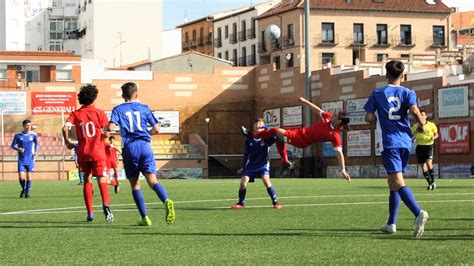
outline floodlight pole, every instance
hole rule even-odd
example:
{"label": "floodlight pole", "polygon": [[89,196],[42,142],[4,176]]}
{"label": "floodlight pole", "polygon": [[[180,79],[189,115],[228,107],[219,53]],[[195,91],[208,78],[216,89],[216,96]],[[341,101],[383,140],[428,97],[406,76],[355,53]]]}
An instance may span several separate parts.
{"label": "floodlight pole", "polygon": [[[311,85],[311,65],[310,34],[310,0],[304,0],[304,29],[305,51],[305,98],[312,102]],[[314,167],[313,152],[312,145],[311,145],[304,149],[304,171],[305,177],[314,177]],[[304,126],[309,127],[312,123],[312,114],[311,110],[308,106],[304,106]]]}

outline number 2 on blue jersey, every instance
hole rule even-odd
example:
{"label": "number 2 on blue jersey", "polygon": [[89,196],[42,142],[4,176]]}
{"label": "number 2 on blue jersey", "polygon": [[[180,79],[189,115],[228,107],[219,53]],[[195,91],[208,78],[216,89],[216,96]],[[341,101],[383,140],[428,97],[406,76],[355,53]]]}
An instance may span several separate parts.
{"label": "number 2 on blue jersey", "polygon": [[399,115],[393,114],[399,111],[401,107],[401,102],[399,98],[395,96],[392,96],[387,99],[389,103],[394,102],[395,102],[395,106],[390,108],[389,111],[389,119],[392,120],[400,120],[401,118],[401,116]]}
{"label": "number 2 on blue jersey", "polygon": [[[132,112],[125,112],[125,115],[128,117],[129,121],[130,128],[130,132],[134,132],[135,130],[135,124],[137,128],[137,131],[143,131],[141,124],[140,113],[139,111],[134,111],[132,115]],[[136,118],[136,120],[133,119]]]}

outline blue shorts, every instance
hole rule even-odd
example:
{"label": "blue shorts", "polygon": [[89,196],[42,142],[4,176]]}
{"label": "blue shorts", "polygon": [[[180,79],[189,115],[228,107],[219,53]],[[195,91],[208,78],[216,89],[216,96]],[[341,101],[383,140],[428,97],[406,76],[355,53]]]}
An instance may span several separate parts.
{"label": "blue shorts", "polygon": [[406,171],[409,160],[410,154],[410,149],[404,148],[393,148],[391,149],[386,149],[381,153],[383,164],[388,174],[391,174],[400,172],[405,173]]}
{"label": "blue shorts", "polygon": [[149,143],[149,142],[138,140],[128,144],[128,145],[122,149],[122,153],[125,172],[128,179],[132,177],[138,177],[141,171],[142,174],[151,173],[156,174],[156,164],[153,151]]}
{"label": "blue shorts", "polygon": [[254,182],[255,177],[262,177],[266,175],[270,176],[270,173],[268,169],[262,169],[256,170],[248,169],[244,169],[242,173],[242,176],[248,176],[249,178],[249,182]]}
{"label": "blue shorts", "polygon": [[31,162],[18,162],[18,172],[34,172],[35,168],[35,162],[33,161]]}

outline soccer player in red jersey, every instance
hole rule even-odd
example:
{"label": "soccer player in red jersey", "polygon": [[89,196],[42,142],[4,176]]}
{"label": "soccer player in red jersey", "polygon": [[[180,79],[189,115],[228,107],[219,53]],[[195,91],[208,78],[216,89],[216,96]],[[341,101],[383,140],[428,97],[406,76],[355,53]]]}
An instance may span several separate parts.
{"label": "soccer player in red jersey", "polygon": [[[106,152],[107,160],[107,168],[109,172],[112,168],[114,171],[114,180],[109,180],[111,181],[107,182],[114,186],[114,192],[117,193],[119,192],[120,182],[119,184],[118,164],[117,166],[118,162],[117,152],[120,153],[118,149],[114,144],[115,140],[115,136],[110,136],[109,139],[109,143],[105,143]],[[110,174],[110,172],[107,173]]]}
{"label": "soccer player in red jersey", "polygon": [[69,141],[69,129],[75,125],[78,141],[78,161],[80,168],[84,173],[84,179],[83,194],[87,211],[87,221],[94,221],[92,188],[92,176],[97,178],[102,200],[104,214],[107,222],[112,224],[114,217],[110,210],[110,199],[106,181],[107,169],[106,162],[105,143],[104,139],[107,135],[102,131],[108,124],[108,119],[104,111],[95,108],[94,103],[97,97],[98,91],[95,85],[88,85],[82,86],[78,95],[78,100],[82,107],[71,113],[62,131],[66,146],[71,150],[75,145]]}
{"label": "soccer player in red jersey", "polygon": [[[291,165],[288,158],[285,142],[299,148],[304,148],[316,142],[324,142],[328,141],[332,143],[340,166],[341,167],[340,171],[345,179],[350,181],[350,177],[345,168],[345,164],[344,155],[342,149],[342,140],[340,136],[340,132],[344,126],[348,125],[350,120],[348,114],[345,112],[340,112],[333,114],[323,111],[321,108],[302,97],[299,97],[299,102],[308,105],[313,111],[321,116],[322,121],[314,123],[313,126],[295,129],[290,129],[274,128],[257,132],[253,134],[253,137],[268,139],[277,136],[279,141],[276,142],[276,144],[278,151],[281,156],[284,167],[288,167]],[[245,127],[242,127],[242,133],[247,136],[251,135]]]}

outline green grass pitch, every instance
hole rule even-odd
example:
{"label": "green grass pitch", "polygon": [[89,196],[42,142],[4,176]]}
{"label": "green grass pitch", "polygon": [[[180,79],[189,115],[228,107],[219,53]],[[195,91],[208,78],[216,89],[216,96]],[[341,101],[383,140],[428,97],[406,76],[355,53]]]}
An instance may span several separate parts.
{"label": "green grass pitch", "polygon": [[[228,209],[236,202],[239,180],[166,180],[162,181],[175,203],[177,217],[174,225],[166,225],[163,206],[149,187],[143,189],[150,217],[153,223],[152,227],[140,227],[136,225],[139,215],[134,205],[128,184],[124,182],[120,193],[116,196],[111,188],[112,210],[115,216],[114,224],[106,224],[100,207],[96,207],[96,220],[91,223],[85,222],[86,215],[82,197],[82,187],[73,182],[34,182],[30,199],[19,199],[19,182],[0,182],[0,264],[131,264],[135,265],[152,264],[392,264],[424,265],[443,264],[474,264],[474,180],[438,180],[438,190],[427,192],[425,180],[406,180],[422,208],[428,211],[430,216],[424,236],[419,239],[412,237],[413,217],[407,208],[401,203],[396,235],[386,235],[379,232],[379,227],[386,221],[388,209],[386,180],[355,179],[350,184],[342,180],[326,179],[272,179],[283,208],[279,210],[271,208],[271,203],[260,179],[247,188],[247,207],[241,211]],[[94,199],[95,206],[99,204],[99,190],[94,183],[95,194]]]}

